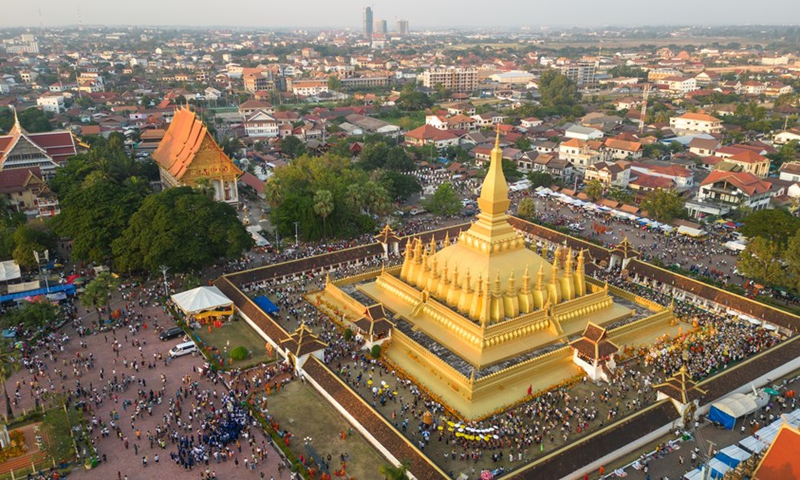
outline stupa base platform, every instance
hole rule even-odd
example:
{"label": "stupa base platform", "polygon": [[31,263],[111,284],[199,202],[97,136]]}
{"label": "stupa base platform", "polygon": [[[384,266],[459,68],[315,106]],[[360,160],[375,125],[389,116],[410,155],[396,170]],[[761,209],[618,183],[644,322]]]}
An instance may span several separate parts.
{"label": "stupa base platform", "polygon": [[[357,287],[359,292],[380,303],[397,317],[405,319],[415,325],[424,325],[423,329],[428,336],[460,355],[468,362],[477,368],[484,368],[512,359],[516,359],[527,353],[557,342],[566,342],[569,338],[582,332],[589,320],[599,325],[611,324],[622,320],[632,315],[632,310],[624,306],[609,302],[607,306],[587,314],[561,322],[557,326],[551,322],[547,328],[543,328],[527,335],[505,340],[502,345],[492,348],[480,348],[467,342],[454,344],[454,340],[460,342],[464,339],[456,339],[448,326],[432,318],[424,312],[414,316],[414,305],[396,296],[386,295],[375,282],[360,283]],[[542,321],[546,322],[545,313],[541,311]]]}

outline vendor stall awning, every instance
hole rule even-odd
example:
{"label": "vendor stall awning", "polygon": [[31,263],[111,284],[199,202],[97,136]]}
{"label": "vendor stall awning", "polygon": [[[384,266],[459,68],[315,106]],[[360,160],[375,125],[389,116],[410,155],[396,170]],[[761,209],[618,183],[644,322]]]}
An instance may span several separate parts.
{"label": "vendor stall awning", "polygon": [[19,265],[16,264],[14,260],[9,260],[7,261],[0,262],[0,282],[3,282],[20,278],[21,274]]}

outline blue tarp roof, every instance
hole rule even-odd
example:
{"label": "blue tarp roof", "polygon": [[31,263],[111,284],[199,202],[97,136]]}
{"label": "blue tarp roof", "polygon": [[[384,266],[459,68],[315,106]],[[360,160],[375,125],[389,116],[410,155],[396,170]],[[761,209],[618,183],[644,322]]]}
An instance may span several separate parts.
{"label": "blue tarp roof", "polygon": [[278,311],[278,307],[266,296],[261,296],[254,298],[254,302],[265,312],[269,314],[269,313],[273,313]]}
{"label": "blue tarp roof", "polygon": [[71,284],[64,285],[60,285],[47,288],[43,288],[21,292],[14,293],[2,296],[0,296],[0,303],[27,297],[32,297],[51,293],[63,292],[69,295],[73,295],[75,292],[75,286]]}

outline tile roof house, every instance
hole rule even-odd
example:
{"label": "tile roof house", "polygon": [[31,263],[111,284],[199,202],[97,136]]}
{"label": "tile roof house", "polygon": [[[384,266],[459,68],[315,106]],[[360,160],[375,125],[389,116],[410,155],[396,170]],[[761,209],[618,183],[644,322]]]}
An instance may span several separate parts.
{"label": "tile roof house", "polygon": [[686,207],[691,215],[699,218],[705,215],[725,215],[738,208],[745,207],[754,210],[766,209],[770,203],[772,184],[750,173],[744,172],[734,172],[714,170],[701,183],[696,198],[686,202]]}

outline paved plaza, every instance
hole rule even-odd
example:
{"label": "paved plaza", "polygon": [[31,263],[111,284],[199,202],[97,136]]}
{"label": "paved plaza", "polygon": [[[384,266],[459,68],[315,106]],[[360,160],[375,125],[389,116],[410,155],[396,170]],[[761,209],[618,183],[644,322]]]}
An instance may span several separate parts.
{"label": "paved plaza", "polygon": [[[148,306],[138,310],[149,320],[135,335],[124,327],[79,338],[75,329],[68,325],[63,330],[71,339],[57,355],[54,361],[44,360],[47,367],[44,375],[23,370],[12,376],[8,384],[10,393],[19,381],[21,397],[20,406],[15,411],[20,412],[33,406],[33,398],[28,384],[35,379],[43,386],[53,391],[75,390],[78,380],[83,387],[101,393],[103,385],[116,375],[132,374],[136,381],[126,391],[102,400],[93,413],[98,420],[108,422],[112,411],[117,411],[124,438],[119,440],[113,434],[103,437],[99,428],[95,428],[92,433],[99,456],[107,460],[91,470],[75,469],[69,478],[93,480],[113,480],[119,477],[131,480],[143,480],[161,477],[173,480],[200,479],[207,469],[221,480],[237,478],[281,478],[278,470],[279,456],[269,444],[260,427],[253,429],[257,446],[266,441],[269,458],[259,462],[256,470],[244,471],[244,458],[252,458],[249,446],[243,441],[239,450],[234,444],[233,455],[225,462],[217,463],[212,459],[208,465],[196,466],[191,470],[185,470],[170,460],[170,452],[178,451],[176,446],[168,441],[164,449],[147,441],[147,432],[155,433],[156,424],[163,423],[167,407],[166,401],[153,405],[152,414],[145,413],[132,423],[132,407],[123,407],[124,400],[135,400],[138,388],[147,391],[164,389],[165,399],[174,396],[180,387],[186,388],[196,381],[200,390],[208,390],[221,396],[225,389],[221,383],[216,384],[196,372],[204,363],[202,356],[188,355],[175,359],[165,366],[163,358],[167,357],[167,351],[181,339],[162,342],[153,328],[156,321],[161,325],[171,326],[172,322],[159,306]],[[94,353],[95,367],[89,370],[81,369],[77,378],[68,366],[71,358]],[[78,306],[78,313],[85,325],[97,318],[97,314]],[[68,378],[63,380],[53,373],[53,368],[61,368]],[[115,338],[120,343],[119,356],[111,348]],[[137,371],[131,367],[134,359],[139,360],[142,366]],[[121,308],[120,299],[111,308]],[[283,470],[283,478],[289,478],[288,470]],[[146,363],[153,363],[156,368],[147,368]],[[148,461],[144,468],[142,459],[145,455]],[[154,355],[161,355],[161,360],[154,361]],[[136,438],[136,430],[140,431],[141,439]],[[141,346],[133,346],[132,341],[138,341]],[[80,347],[80,341],[86,342],[85,348]],[[92,414],[87,414],[87,421],[91,421]],[[159,455],[159,462],[155,463],[155,455]],[[86,404],[94,404],[88,398]],[[162,383],[162,374],[167,381]]]}

